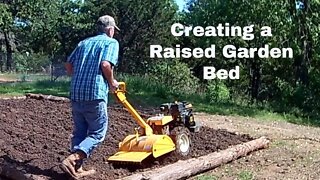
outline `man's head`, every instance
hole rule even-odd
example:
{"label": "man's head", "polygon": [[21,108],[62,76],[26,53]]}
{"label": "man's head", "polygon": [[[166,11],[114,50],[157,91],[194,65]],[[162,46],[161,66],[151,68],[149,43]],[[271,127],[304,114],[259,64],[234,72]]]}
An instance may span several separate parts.
{"label": "man's head", "polygon": [[116,26],[116,24],[114,18],[108,15],[106,15],[99,17],[99,18],[97,22],[98,30],[103,33],[106,33],[109,37],[113,37],[114,35],[115,29],[119,31],[121,30]]}

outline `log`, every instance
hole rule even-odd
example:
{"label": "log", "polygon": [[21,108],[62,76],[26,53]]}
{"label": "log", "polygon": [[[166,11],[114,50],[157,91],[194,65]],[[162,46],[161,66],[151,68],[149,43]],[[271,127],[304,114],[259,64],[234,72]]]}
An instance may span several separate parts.
{"label": "log", "polygon": [[195,175],[215,168],[219,166],[230,162],[239,158],[247,155],[252,152],[260,149],[267,148],[270,142],[266,137],[262,137],[257,139],[241,144],[234,146],[222,151],[218,152],[211,153],[207,155],[196,158],[181,161],[181,160],[175,163],[163,167],[158,169],[144,172],[136,174],[126,177],[122,178],[122,180],[161,180],[165,179],[176,180],[190,177]]}
{"label": "log", "polygon": [[64,97],[60,97],[51,95],[35,94],[31,93],[27,93],[26,96],[28,98],[30,98],[40,100],[44,99],[52,101],[59,101],[68,102],[71,100],[69,99]]}
{"label": "log", "polygon": [[15,96],[11,97],[0,97],[0,100],[15,100],[26,99],[26,96]]}

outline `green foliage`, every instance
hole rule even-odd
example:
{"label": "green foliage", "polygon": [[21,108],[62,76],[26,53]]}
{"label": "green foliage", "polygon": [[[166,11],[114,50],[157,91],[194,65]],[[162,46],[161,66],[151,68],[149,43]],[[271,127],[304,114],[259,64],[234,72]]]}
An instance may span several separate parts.
{"label": "green foliage", "polygon": [[13,22],[13,18],[9,10],[10,9],[9,5],[8,5],[4,3],[0,3],[0,15],[1,13],[0,20],[0,30],[3,31],[8,31]]}
{"label": "green foliage", "polygon": [[118,33],[116,33],[116,37],[119,41],[121,45],[120,50],[120,69],[124,72],[135,74],[138,73],[146,73],[146,71],[156,59],[150,59],[149,54],[149,45],[154,44],[170,45],[173,41],[170,31],[170,27],[176,19],[178,8],[173,0],[158,0],[150,1],[152,0],[145,1],[137,0],[125,1],[119,0],[113,1],[103,0],[105,1],[91,0],[85,0],[85,8],[90,9],[92,21],[95,21],[99,16],[107,14],[113,15],[118,23],[118,27],[122,30]]}
{"label": "green foliage", "polygon": [[50,64],[50,60],[49,59],[46,55],[42,54],[26,53],[17,53],[13,56],[15,57],[15,61],[16,71],[19,72],[26,72],[31,73],[40,72]]}
{"label": "green foliage", "polygon": [[[236,65],[241,66],[241,80],[237,81],[225,81],[224,84],[229,90],[231,99],[237,99],[239,96],[246,97],[252,102],[263,102],[265,106],[272,102],[275,111],[280,112],[290,112],[296,114],[303,114],[309,117],[319,113],[316,109],[320,108],[318,101],[319,99],[319,93],[314,89],[318,88],[318,81],[315,74],[319,74],[313,69],[319,69],[319,43],[318,32],[320,1],[304,1],[306,8],[298,10],[295,7],[295,1],[269,1],[263,0],[241,1],[230,1],[190,0],[188,8],[181,20],[184,24],[189,25],[206,27],[207,26],[216,26],[220,23],[227,23],[241,27],[250,25],[254,25],[255,29],[255,39],[250,41],[245,41],[238,37],[183,37],[178,40],[188,47],[200,47],[204,48],[214,44],[219,48],[223,47],[228,44],[232,44],[238,47],[260,47],[267,43],[272,47],[285,48],[289,47],[293,49],[294,55],[294,59],[261,59],[257,58],[249,59],[225,59],[219,50],[215,59],[191,59],[185,60],[189,67],[195,69],[195,75],[200,78],[202,77],[202,66],[207,65],[214,65],[217,69],[234,67]],[[258,32],[262,26],[270,26],[272,29],[272,37],[261,37]],[[218,97],[216,93],[213,97]],[[214,86],[210,88],[214,90]]]}
{"label": "green foliage", "polygon": [[[178,99],[184,94],[186,94],[184,92],[180,90],[176,91],[172,91],[172,90],[167,84],[161,83],[155,80],[157,77],[153,75],[147,75],[143,76],[139,75],[130,75],[120,74],[118,78],[118,81],[122,81],[126,82],[128,89],[129,94],[134,93],[146,93],[146,92],[152,96],[152,98],[156,97],[160,99]],[[148,101],[149,97],[145,100]],[[141,104],[141,99],[140,101],[138,100]]]}
{"label": "green foliage", "polygon": [[228,87],[222,82],[224,81],[210,81],[208,85],[207,86],[206,96],[210,103],[223,102],[227,102],[230,98],[230,93]]}
{"label": "green foliage", "polygon": [[146,76],[136,75],[131,75],[121,74],[117,77],[118,79],[118,81],[122,81],[126,83],[129,92],[139,92],[144,91],[155,92],[157,95],[157,91],[158,92],[165,88],[165,85],[157,82],[153,80],[150,76],[144,75]]}
{"label": "green foliage", "polygon": [[176,60],[172,60],[171,62],[170,59],[167,63],[161,62],[155,65],[151,71],[150,76],[155,82],[160,83],[166,85],[167,92],[171,92],[175,94],[180,94],[177,92],[183,92],[183,94],[191,94],[197,92],[199,89],[199,80],[195,77],[193,75],[189,67],[184,63],[182,63]]}

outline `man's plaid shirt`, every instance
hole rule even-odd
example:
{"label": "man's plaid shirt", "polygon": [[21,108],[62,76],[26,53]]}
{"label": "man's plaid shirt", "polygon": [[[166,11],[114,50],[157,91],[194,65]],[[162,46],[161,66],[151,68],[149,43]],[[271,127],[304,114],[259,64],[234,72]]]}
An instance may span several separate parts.
{"label": "man's plaid shirt", "polygon": [[72,101],[90,101],[100,99],[107,101],[108,90],[109,90],[107,81],[108,80],[104,79],[100,65],[101,61],[109,61],[112,65],[116,65],[118,61],[119,45],[118,41],[114,39],[109,37],[105,34],[101,34],[81,41],[68,58],[68,62],[72,64],[73,68],[73,73],[71,82],[71,86],[70,97]]}

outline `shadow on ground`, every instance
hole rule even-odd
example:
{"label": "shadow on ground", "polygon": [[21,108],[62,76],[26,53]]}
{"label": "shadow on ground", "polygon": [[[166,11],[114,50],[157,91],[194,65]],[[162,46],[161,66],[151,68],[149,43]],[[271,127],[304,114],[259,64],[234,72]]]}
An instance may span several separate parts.
{"label": "shadow on ground", "polygon": [[35,159],[31,159],[26,161],[21,162],[14,159],[13,159],[7,155],[4,155],[0,157],[0,176],[2,176],[5,178],[16,180],[24,179],[28,178],[28,175],[38,176],[40,177],[44,176],[51,177],[54,179],[67,179],[68,177],[63,173],[58,173],[55,169],[59,167],[55,166],[51,167],[53,168],[47,169],[42,169],[36,166],[28,164]]}

